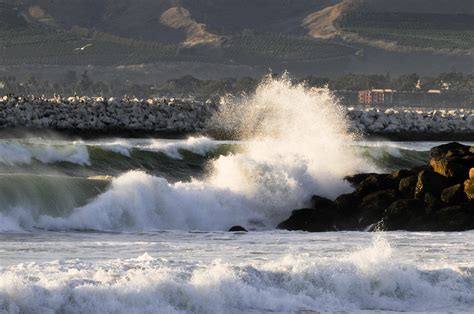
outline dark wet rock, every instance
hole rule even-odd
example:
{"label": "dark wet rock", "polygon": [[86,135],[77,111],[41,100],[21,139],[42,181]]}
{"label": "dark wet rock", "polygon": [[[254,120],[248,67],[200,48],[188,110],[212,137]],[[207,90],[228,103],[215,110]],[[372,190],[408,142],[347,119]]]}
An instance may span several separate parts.
{"label": "dark wet rock", "polygon": [[231,232],[249,232],[246,229],[241,226],[237,226],[239,225],[231,227],[228,231]]}
{"label": "dark wet rock", "polygon": [[455,183],[460,183],[469,178],[469,172],[470,168],[474,167],[474,156],[466,156],[462,157],[438,158],[431,158],[430,163],[434,171],[446,177],[451,181]]}
{"label": "dark wet rock", "polygon": [[334,208],[335,206],[334,202],[324,197],[319,196],[317,195],[313,195],[311,199],[312,208],[319,209],[323,209]]}
{"label": "dark wet rock", "polygon": [[446,204],[449,205],[459,204],[467,201],[467,198],[465,193],[463,184],[458,184],[454,185],[444,189],[441,193],[441,201]]}
{"label": "dark wet rock", "polygon": [[448,183],[447,179],[443,176],[433,171],[428,170],[424,170],[419,173],[415,189],[415,199],[423,199],[426,193],[430,192],[436,195],[439,195],[443,189],[447,187]]}
{"label": "dark wet rock", "polygon": [[411,170],[403,169],[399,169],[401,170],[396,170],[391,173],[390,176],[394,179],[398,181],[400,181],[400,180],[408,177],[414,175],[414,174]]}
{"label": "dark wet rock", "polygon": [[405,197],[410,198],[414,197],[416,185],[418,180],[418,175],[414,175],[401,179],[399,183],[399,192]]}
{"label": "dark wet rock", "polygon": [[417,165],[419,166],[415,166],[410,169],[411,172],[415,175],[416,175],[420,172],[426,170],[432,170],[431,166],[429,165]]}
{"label": "dark wet rock", "polygon": [[358,187],[364,180],[373,175],[378,175],[374,173],[361,173],[359,174],[352,175],[350,176],[346,176],[344,179],[348,182],[354,187]]}
{"label": "dark wet rock", "polygon": [[433,216],[434,228],[431,230],[444,231],[461,231],[474,229],[474,205],[472,202],[461,205],[457,205],[445,207],[437,211]]}
{"label": "dark wet rock", "polygon": [[347,214],[347,215],[354,214],[359,206],[360,200],[360,199],[357,195],[353,193],[348,193],[350,194],[343,194],[337,197],[334,202],[338,209],[340,213]]}
{"label": "dark wet rock", "polygon": [[429,214],[439,209],[442,205],[442,203],[439,196],[430,192],[426,192],[424,196],[424,203],[426,207],[426,213]]}
{"label": "dark wet rock", "polygon": [[468,173],[463,165],[461,165],[454,160],[450,158],[440,158],[442,159],[435,158],[430,159],[430,165],[435,172],[444,176],[448,178],[456,178],[462,176],[467,177]]}
{"label": "dark wet rock", "polygon": [[391,175],[387,174],[376,174],[368,176],[365,180],[360,183],[355,192],[358,196],[363,197],[371,193],[383,190],[389,189],[393,189],[398,187],[397,182]]}
{"label": "dark wet rock", "polygon": [[319,231],[342,230],[375,230],[379,229],[390,230],[429,231],[457,231],[474,229],[474,148],[457,143],[451,143],[431,149],[432,158],[429,165],[418,166],[408,170],[404,169],[396,170],[389,174],[359,174],[344,178],[354,186],[354,192],[340,195],[334,201],[318,196],[312,197],[312,204],[314,208],[294,211],[291,217],[280,224],[279,228],[294,230]]}
{"label": "dark wet rock", "polygon": [[420,217],[422,217],[425,212],[424,209],[424,205],[422,201],[415,199],[400,199],[393,202],[387,209],[385,214],[384,221],[383,225],[386,230],[414,230],[412,229],[424,230],[426,226],[418,221]]}
{"label": "dark wet rock", "polygon": [[360,215],[359,222],[361,227],[365,227],[378,221],[382,218],[384,213],[389,206],[397,199],[397,192],[393,189],[384,190],[375,192],[368,195],[363,198],[359,206]]}
{"label": "dark wet rock", "polygon": [[313,232],[335,231],[334,222],[334,213],[326,210],[314,209],[302,209],[294,210],[291,216],[286,220],[280,223],[277,227],[279,229],[293,230],[297,230]]}
{"label": "dark wet rock", "polygon": [[457,142],[452,142],[446,144],[440,145],[432,148],[430,152],[432,157],[436,158],[455,157],[464,156],[471,154],[471,147],[466,145],[461,144]]}
{"label": "dark wet rock", "polygon": [[464,190],[465,194],[469,200],[473,201],[474,199],[474,180],[470,179],[464,182]]}

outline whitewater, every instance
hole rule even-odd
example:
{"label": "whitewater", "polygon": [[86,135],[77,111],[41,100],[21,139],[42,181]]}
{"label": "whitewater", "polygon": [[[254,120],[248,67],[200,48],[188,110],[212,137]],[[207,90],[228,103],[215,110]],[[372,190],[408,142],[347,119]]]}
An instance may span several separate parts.
{"label": "whitewater", "polygon": [[[377,311],[388,312],[474,312],[473,232],[451,233],[423,233],[395,232],[383,233],[341,232],[313,234],[275,230],[275,226],[295,209],[308,205],[311,196],[317,194],[331,198],[353,189],[342,177],[359,172],[384,172],[426,163],[430,150],[438,142],[407,142],[365,141],[357,134],[350,133],[343,110],[328,90],[310,90],[302,85],[293,85],[288,77],[264,80],[254,95],[228,99],[213,120],[216,131],[237,133],[242,140],[220,141],[203,136],[174,139],[144,138],[110,138],[87,140],[63,138],[59,135],[39,138],[32,135],[0,138],[0,312],[13,313],[270,313],[357,312]],[[228,233],[228,229],[235,225],[245,226],[250,233]]]}

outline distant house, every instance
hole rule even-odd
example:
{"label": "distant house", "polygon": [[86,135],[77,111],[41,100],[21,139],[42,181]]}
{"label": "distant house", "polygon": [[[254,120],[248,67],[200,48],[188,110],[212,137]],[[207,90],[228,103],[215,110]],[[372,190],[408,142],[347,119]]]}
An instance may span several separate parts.
{"label": "distant house", "polygon": [[397,91],[390,89],[372,89],[370,90],[363,90],[358,92],[358,103],[368,106],[412,106],[435,107],[447,107],[451,106],[456,107],[469,107],[473,105],[469,93],[454,92],[438,89],[433,89],[426,91]]}
{"label": "distant house", "polygon": [[395,91],[391,89],[373,89],[369,90],[365,90],[359,91],[359,102],[360,104],[369,105],[380,105],[389,104],[393,103],[393,96]]}

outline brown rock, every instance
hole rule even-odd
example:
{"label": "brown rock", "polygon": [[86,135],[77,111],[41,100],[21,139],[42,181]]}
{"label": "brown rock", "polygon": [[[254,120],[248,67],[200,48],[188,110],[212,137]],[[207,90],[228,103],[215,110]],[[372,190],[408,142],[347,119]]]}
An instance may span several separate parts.
{"label": "brown rock", "polygon": [[440,208],[442,204],[439,196],[431,192],[427,192],[424,196],[424,202],[426,206],[426,213],[429,214],[435,211]]}
{"label": "brown rock", "polygon": [[448,231],[459,231],[470,230],[474,228],[474,213],[472,209],[468,203],[463,205],[456,205],[443,208],[437,211],[433,216],[433,220],[436,227],[431,230]]}
{"label": "brown rock", "polygon": [[413,198],[415,190],[418,177],[417,175],[414,175],[401,179],[399,183],[399,190],[401,194],[408,198]]}
{"label": "brown rock", "polygon": [[353,193],[348,193],[350,194],[343,194],[337,197],[334,202],[338,208],[341,212],[348,213],[355,212],[356,210],[359,206],[360,198],[358,197]]}
{"label": "brown rock", "polygon": [[467,155],[471,153],[471,147],[466,145],[461,144],[456,142],[452,142],[446,144],[440,145],[432,148],[430,152],[432,157],[435,158],[458,157]]}
{"label": "brown rock", "polygon": [[422,230],[427,228],[423,226],[417,226],[413,220],[424,215],[424,204],[420,200],[412,199],[399,199],[392,203],[387,209],[384,218],[384,224],[387,230]]}
{"label": "brown rock", "polygon": [[467,200],[466,195],[464,192],[464,186],[461,184],[457,184],[455,185],[454,185],[444,189],[441,194],[441,200],[446,204],[450,205],[454,205],[459,204],[466,201]]}
{"label": "brown rock", "polygon": [[469,172],[469,178],[472,180],[474,180],[474,168],[471,168]]}
{"label": "brown rock", "polygon": [[383,190],[396,188],[398,186],[398,182],[391,176],[387,174],[376,174],[368,176],[365,180],[360,183],[355,192],[359,196],[363,198],[365,196],[372,193]]}
{"label": "brown rock", "polygon": [[447,179],[443,176],[433,171],[427,170],[425,171],[421,171],[418,175],[415,191],[415,198],[423,200],[426,193],[430,192],[436,195],[439,195],[443,189],[447,187]]}
{"label": "brown rock", "polygon": [[357,187],[366,179],[371,176],[376,175],[378,175],[375,173],[361,173],[353,175],[344,177],[344,181],[345,180],[350,183],[353,187]]}
{"label": "brown rock", "polygon": [[397,198],[397,192],[393,189],[384,190],[375,192],[368,195],[363,198],[359,206],[360,214],[360,222],[363,227],[367,226],[378,221],[382,219],[384,213],[391,203],[393,203]]}
{"label": "brown rock", "polygon": [[401,170],[396,170],[391,173],[390,176],[398,181],[402,179],[413,175],[414,174],[412,171],[404,169],[399,169]]}
{"label": "brown rock", "polygon": [[470,179],[469,179],[464,182],[464,191],[468,199],[472,201],[473,199],[474,201],[474,180]]}
{"label": "brown rock", "polygon": [[430,161],[430,165],[435,172],[440,174],[455,181],[460,182],[464,181],[468,176],[468,170],[467,166],[462,164],[461,161],[464,161],[460,158],[432,158]]}

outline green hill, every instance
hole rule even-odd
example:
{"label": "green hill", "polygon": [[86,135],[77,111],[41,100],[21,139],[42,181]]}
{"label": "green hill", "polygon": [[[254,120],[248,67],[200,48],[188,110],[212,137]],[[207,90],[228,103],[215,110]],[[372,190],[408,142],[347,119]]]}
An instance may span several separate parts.
{"label": "green hill", "polygon": [[448,1],[435,0],[427,1],[422,0],[400,1],[365,1],[355,9],[343,14],[337,22],[338,27],[345,32],[354,33],[366,39],[382,41],[396,44],[403,47],[455,50],[474,50],[474,2],[468,2],[460,0]]}
{"label": "green hill", "polygon": [[[470,0],[297,0],[67,0],[0,0],[0,66],[29,65],[92,65],[109,66],[173,62],[210,63],[228,66],[273,67],[279,66],[304,71],[325,71],[334,66],[338,72],[345,66],[370,70],[383,66],[389,68],[400,68],[388,61],[383,44],[371,49],[371,41],[392,43],[405,48],[427,48],[451,53],[434,57],[435,63],[445,61],[447,67],[473,59],[474,37],[474,2]],[[358,41],[346,34],[359,36],[362,40]],[[84,50],[76,49],[87,45]],[[394,63],[398,56],[393,56]]]}

